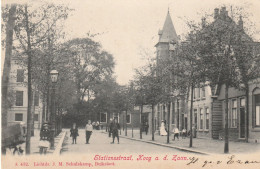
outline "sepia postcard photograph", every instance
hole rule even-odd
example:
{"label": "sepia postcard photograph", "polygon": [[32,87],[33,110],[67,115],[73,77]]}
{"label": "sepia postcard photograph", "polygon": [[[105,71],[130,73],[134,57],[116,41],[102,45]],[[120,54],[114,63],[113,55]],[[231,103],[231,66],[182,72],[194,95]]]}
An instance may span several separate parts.
{"label": "sepia postcard photograph", "polygon": [[255,169],[260,168],[260,12],[260,0],[88,0],[1,0],[1,169],[81,169],[85,168],[108,169],[145,169],[202,168]]}

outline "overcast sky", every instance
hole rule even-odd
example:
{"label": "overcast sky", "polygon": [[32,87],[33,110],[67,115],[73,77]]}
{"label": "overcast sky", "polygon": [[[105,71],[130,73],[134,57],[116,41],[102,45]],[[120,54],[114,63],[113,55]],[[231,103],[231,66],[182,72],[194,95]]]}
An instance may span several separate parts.
{"label": "overcast sky", "polygon": [[94,38],[102,44],[103,48],[109,52],[114,56],[116,64],[115,69],[115,74],[117,77],[117,82],[120,84],[127,84],[129,80],[133,78],[134,69],[143,65],[145,62],[140,55],[140,51],[144,50],[154,51],[155,47],[154,46],[158,40],[158,30],[162,28],[167,14],[168,8],[178,35],[183,36],[188,30],[184,20],[191,20],[200,21],[204,13],[213,14],[214,8],[226,5],[228,10],[229,10],[230,5],[237,6],[243,6],[247,12],[251,13],[250,20],[254,21],[256,29],[259,30],[260,26],[260,11],[260,0],[254,0],[249,1],[239,0],[218,0],[214,1],[204,0],[126,0],[70,0],[72,1],[64,0],[62,1],[75,10],[65,23],[65,30],[69,39],[79,37],[86,37],[87,32],[94,33],[104,33]]}

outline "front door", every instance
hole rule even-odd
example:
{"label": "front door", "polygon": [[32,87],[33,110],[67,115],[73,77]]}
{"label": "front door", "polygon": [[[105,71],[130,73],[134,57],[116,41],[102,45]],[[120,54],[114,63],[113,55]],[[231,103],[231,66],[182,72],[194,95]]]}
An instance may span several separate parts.
{"label": "front door", "polygon": [[185,127],[184,127],[187,131],[188,125],[187,127],[188,124],[187,117],[185,117]]}
{"label": "front door", "polygon": [[240,138],[245,138],[245,109],[246,108],[242,107],[240,109]]}

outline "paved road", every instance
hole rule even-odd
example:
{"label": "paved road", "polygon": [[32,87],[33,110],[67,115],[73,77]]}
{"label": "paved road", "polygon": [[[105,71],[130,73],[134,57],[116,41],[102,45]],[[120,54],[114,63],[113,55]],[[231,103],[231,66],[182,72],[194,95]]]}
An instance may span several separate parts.
{"label": "paved road", "polygon": [[110,144],[111,140],[112,142],[112,138],[109,138],[108,135],[95,130],[91,136],[90,140],[90,144],[85,144],[85,133],[83,129],[79,129],[79,136],[77,139],[77,144],[72,144],[72,140],[69,136],[69,130],[67,133],[67,139],[65,142],[63,149],[62,154],[75,153],[94,153],[92,152],[99,153],[159,153],[157,152],[164,153],[177,153],[181,151],[171,148],[169,148],[160,146],[131,140],[123,138],[120,138],[120,144],[117,144],[117,141],[115,141],[115,144]]}

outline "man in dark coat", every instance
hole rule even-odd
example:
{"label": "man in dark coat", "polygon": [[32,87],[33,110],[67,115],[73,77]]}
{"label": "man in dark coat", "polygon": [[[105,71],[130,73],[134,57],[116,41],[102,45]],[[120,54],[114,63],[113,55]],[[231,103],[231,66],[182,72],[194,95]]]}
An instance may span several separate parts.
{"label": "man in dark coat", "polygon": [[118,131],[120,128],[120,126],[117,120],[118,119],[114,119],[110,126],[110,130],[112,134],[113,138],[113,142],[110,143],[113,144],[114,144],[114,140],[116,136],[117,137],[118,143],[119,145],[119,138]]}
{"label": "man in dark coat", "polygon": [[148,122],[146,122],[144,126],[146,134],[147,135],[149,127]]}
{"label": "man in dark coat", "polygon": [[70,133],[70,137],[72,137],[72,144],[75,144],[73,143],[77,144],[76,141],[77,136],[79,136],[78,131],[78,127],[77,129],[76,123],[73,123],[73,125],[71,129],[70,128],[71,135]]}

